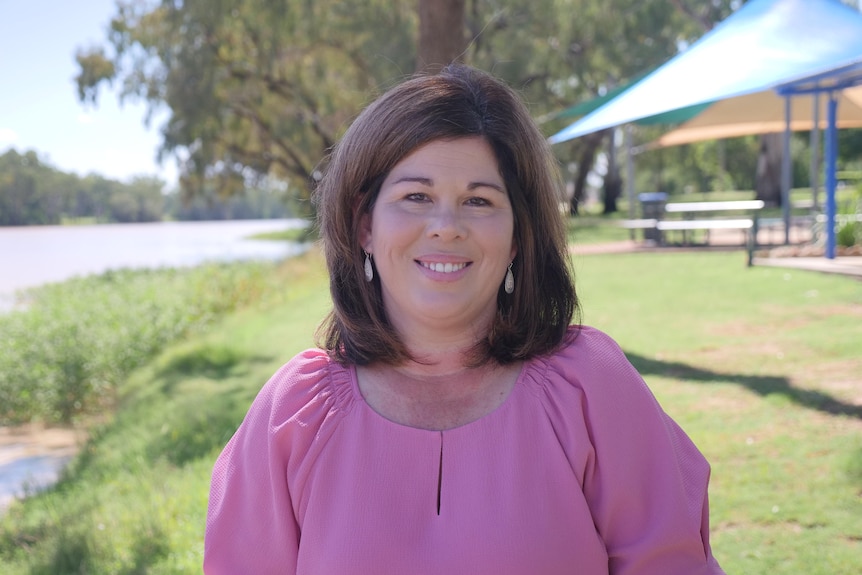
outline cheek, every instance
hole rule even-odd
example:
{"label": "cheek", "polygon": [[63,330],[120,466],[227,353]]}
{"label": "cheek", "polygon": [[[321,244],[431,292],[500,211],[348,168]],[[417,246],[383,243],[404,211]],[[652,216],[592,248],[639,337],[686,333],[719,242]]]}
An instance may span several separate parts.
{"label": "cheek", "polygon": [[408,216],[401,215],[397,217],[392,214],[384,212],[375,215],[370,231],[370,240],[369,245],[376,251],[390,252],[405,248],[421,234],[421,226]]}

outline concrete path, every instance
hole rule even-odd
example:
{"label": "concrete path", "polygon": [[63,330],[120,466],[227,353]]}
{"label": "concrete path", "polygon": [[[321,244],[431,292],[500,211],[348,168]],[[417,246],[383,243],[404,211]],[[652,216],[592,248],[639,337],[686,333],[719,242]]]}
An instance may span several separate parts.
{"label": "concrete path", "polygon": [[[791,246],[764,247],[758,250],[753,259],[753,266],[768,266],[792,269],[800,269],[825,273],[838,274],[862,279],[862,255],[840,255],[833,259],[826,258],[821,251],[811,246],[795,251],[806,255],[793,255],[794,250],[787,248],[806,245],[811,239],[797,230],[791,235]],[[592,244],[575,244],[570,247],[571,253],[577,255],[629,253],[646,253],[655,252],[668,253],[684,251],[689,252],[725,250],[744,251],[743,238],[736,231],[715,231],[709,235],[708,242],[694,246],[668,245],[658,245],[640,240],[628,240],[615,242]],[[776,236],[766,237],[759,235],[758,240],[764,243],[776,243],[782,239]]]}

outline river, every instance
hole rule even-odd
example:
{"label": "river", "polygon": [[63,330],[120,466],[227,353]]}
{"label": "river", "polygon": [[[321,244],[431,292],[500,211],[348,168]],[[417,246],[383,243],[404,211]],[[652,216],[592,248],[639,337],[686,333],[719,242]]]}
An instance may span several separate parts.
{"label": "river", "polygon": [[[245,220],[206,222],[177,222],[80,226],[46,226],[0,227],[0,311],[7,312],[15,307],[17,290],[120,268],[143,268],[191,266],[211,261],[255,260],[278,260],[301,253],[305,247],[291,242],[248,239],[251,235],[305,226],[302,220]],[[45,432],[18,435],[0,427],[0,514],[13,498],[52,484],[74,453],[74,440],[70,437],[63,438],[61,430],[54,430],[47,444]]]}
{"label": "river", "polygon": [[296,219],[273,219],[194,222],[171,222],[74,226],[44,226],[0,227],[0,310],[9,310],[14,304],[14,295],[17,290],[119,268],[145,268],[190,266],[209,261],[226,261],[244,259],[281,259],[302,252],[303,246],[294,243],[247,239],[250,235],[304,226],[306,222]]}

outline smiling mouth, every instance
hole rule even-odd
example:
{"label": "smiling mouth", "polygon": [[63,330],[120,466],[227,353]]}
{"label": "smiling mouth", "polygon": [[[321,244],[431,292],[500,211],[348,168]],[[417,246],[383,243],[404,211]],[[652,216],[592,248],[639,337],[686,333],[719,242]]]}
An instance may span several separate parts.
{"label": "smiling mouth", "polygon": [[468,263],[428,263],[419,261],[420,265],[432,271],[442,273],[451,273],[459,271],[467,267]]}

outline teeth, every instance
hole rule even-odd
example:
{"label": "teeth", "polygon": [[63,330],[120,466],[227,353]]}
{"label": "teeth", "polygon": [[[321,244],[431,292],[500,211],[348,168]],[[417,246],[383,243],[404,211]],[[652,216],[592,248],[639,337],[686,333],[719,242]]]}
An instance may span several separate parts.
{"label": "teeth", "polygon": [[431,270],[436,272],[447,273],[451,273],[463,269],[467,265],[464,263],[428,263],[422,262],[423,266]]}

